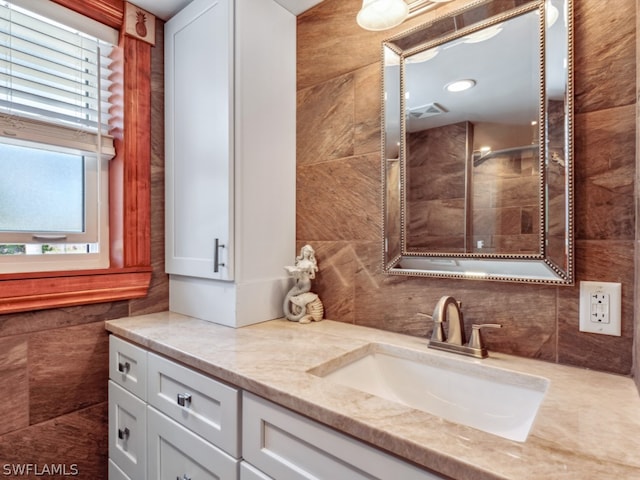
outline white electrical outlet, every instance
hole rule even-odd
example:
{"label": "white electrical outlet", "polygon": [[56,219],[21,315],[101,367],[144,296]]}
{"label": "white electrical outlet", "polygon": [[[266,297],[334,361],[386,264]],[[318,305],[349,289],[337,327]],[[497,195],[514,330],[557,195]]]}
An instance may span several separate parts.
{"label": "white electrical outlet", "polygon": [[596,333],[617,336],[621,336],[621,283],[615,283],[582,281],[580,284],[580,331]]}

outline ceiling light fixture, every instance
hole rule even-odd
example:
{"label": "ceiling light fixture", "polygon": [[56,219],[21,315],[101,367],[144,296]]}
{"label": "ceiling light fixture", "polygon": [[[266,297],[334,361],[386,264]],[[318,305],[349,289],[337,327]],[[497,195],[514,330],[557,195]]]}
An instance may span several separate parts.
{"label": "ceiling light fixture", "polygon": [[554,6],[551,2],[545,2],[545,8],[547,12],[546,15],[546,28],[550,28],[554,25],[557,20],[559,16],[559,12],[558,8]]}
{"label": "ceiling light fixture", "polygon": [[490,39],[494,37],[500,33],[503,29],[502,24],[498,24],[483,29],[468,35],[464,37],[463,42],[467,44],[479,43]]}
{"label": "ceiling light fixture", "polygon": [[[545,27],[548,29],[552,27],[555,23],[559,17],[559,12],[558,8],[553,5],[550,0],[547,0],[544,5],[545,11]],[[539,14],[539,10],[535,13]]]}
{"label": "ceiling light fixture", "polygon": [[364,29],[372,31],[377,31],[386,30],[399,25],[407,19],[422,13],[450,0],[363,0],[362,8],[358,13],[356,19],[359,26]]}
{"label": "ceiling light fixture", "polygon": [[445,85],[446,90],[453,93],[460,92],[470,89],[476,85],[476,81],[472,79],[461,79],[463,80],[458,80]]}
{"label": "ceiling light fixture", "polygon": [[356,19],[359,26],[364,29],[372,31],[380,31],[395,27],[403,22],[408,16],[409,12],[409,8],[407,4],[404,0],[363,0],[362,8],[357,15]]}
{"label": "ceiling light fixture", "polygon": [[405,58],[405,62],[409,64],[420,63],[428,61],[432,59],[438,55],[439,51],[437,47],[436,47],[412,55]]}

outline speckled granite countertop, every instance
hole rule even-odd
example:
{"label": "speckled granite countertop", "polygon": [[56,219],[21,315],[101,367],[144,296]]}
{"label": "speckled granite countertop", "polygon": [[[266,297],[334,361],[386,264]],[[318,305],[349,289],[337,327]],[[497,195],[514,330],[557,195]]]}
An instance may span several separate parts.
{"label": "speckled granite countertop", "polygon": [[[112,333],[268,399],[360,439],[458,480],[504,479],[603,480],[607,479],[626,480],[640,479],[640,397],[632,380],[628,378],[495,353],[485,360],[463,359],[545,377],[550,380],[550,385],[527,441],[520,443],[446,421],[432,415],[331,382],[308,373],[310,369],[373,342],[385,343],[420,350],[426,349],[428,340],[330,321],[302,325],[284,320],[275,320],[235,329],[169,312],[106,321],[106,328]],[[431,351],[439,356],[453,354]]]}

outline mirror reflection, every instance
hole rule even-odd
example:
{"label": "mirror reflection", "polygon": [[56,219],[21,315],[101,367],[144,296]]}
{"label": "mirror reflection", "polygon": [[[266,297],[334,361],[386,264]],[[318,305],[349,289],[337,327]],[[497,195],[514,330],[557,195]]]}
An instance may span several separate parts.
{"label": "mirror reflection", "polygon": [[566,0],[528,1],[485,0],[383,43],[384,141],[385,272],[392,273],[563,283],[573,283],[571,213],[571,114],[570,55],[571,3]]}

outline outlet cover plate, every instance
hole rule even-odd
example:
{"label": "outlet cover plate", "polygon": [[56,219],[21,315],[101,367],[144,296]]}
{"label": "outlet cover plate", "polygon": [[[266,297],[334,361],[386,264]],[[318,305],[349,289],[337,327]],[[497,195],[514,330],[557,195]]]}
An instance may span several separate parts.
{"label": "outlet cover plate", "polygon": [[617,283],[582,281],[580,285],[580,331],[617,336],[621,336],[621,284]]}

